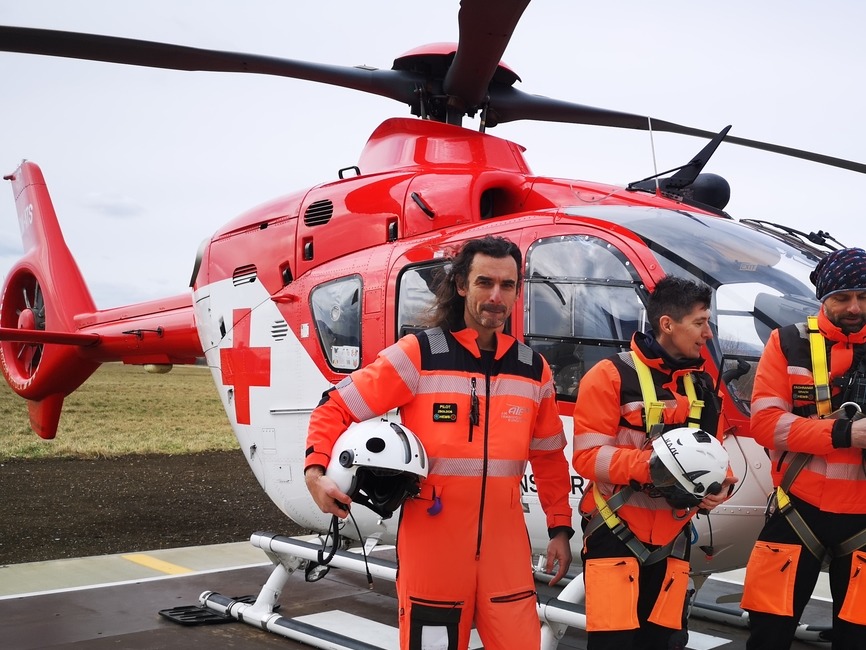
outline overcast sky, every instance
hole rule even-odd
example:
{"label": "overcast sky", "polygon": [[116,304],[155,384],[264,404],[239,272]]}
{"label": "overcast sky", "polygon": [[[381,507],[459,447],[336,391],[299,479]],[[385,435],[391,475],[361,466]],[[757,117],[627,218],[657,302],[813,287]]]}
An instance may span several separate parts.
{"label": "overcast sky", "polygon": [[[384,118],[408,115],[408,107],[382,98],[298,80],[250,75],[178,72],[0,52],[0,173],[9,174],[25,158],[41,165],[68,243],[100,309],[185,292],[198,246],[226,221],[267,199],[338,178],[336,170],[355,164],[367,137]],[[864,87],[866,3],[861,1],[729,0],[725,2],[533,0],[502,58],[522,78],[517,87],[526,92],[649,116],[716,132],[730,123],[734,134],[866,163]],[[0,24],[83,31],[342,65],[368,65],[387,69],[402,53],[425,43],[457,40],[457,0],[372,0],[345,2],[162,0],[134,3],[109,0],[0,0]],[[823,229],[848,246],[866,246],[863,200],[866,175],[723,144],[704,170],[725,176],[732,186],[729,214],[783,223],[807,232]],[[595,127],[519,122],[493,128],[490,133],[526,146],[526,158],[535,174],[624,184],[685,163],[705,144],[696,138],[656,133],[652,145],[648,134]],[[11,189],[6,182],[0,189],[0,275],[4,276],[22,251]]]}

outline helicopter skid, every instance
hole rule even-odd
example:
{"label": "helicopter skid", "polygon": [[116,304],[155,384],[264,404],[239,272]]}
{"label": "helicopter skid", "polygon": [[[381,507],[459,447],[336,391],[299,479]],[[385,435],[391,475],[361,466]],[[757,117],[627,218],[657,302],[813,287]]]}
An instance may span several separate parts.
{"label": "helicopter skid", "polygon": [[[343,623],[340,629],[352,629],[353,638],[329,628],[316,625],[317,617],[290,618],[277,613],[280,596],[290,575],[299,569],[304,570],[308,582],[319,580],[332,567],[367,576],[371,588],[373,578],[393,583],[396,579],[397,569],[396,562],[378,557],[363,556],[358,548],[351,550],[337,549],[325,565],[321,560],[332,552],[326,549],[321,536],[289,537],[259,531],[249,538],[252,545],[264,551],[274,565],[272,572],[253,603],[251,598],[231,598],[212,591],[202,593],[199,600],[202,609],[216,616],[235,620],[314,647],[329,650],[397,650],[397,628],[356,617]],[[562,580],[563,587],[555,597],[539,600],[537,609],[542,628],[541,650],[555,650],[569,627],[585,631],[586,621],[582,606],[585,595],[583,580],[578,576]],[[689,610],[692,617],[719,622],[738,627],[747,627],[747,614],[697,599]],[[802,624],[797,628],[796,638],[807,642],[826,641],[830,633],[830,628]],[[369,630],[365,637],[386,645],[377,645],[358,638],[361,625]],[[536,568],[536,577],[545,584],[550,577],[544,573],[539,564]]]}
{"label": "helicopter skid", "polygon": [[[249,541],[265,552],[274,564],[273,571],[253,603],[243,599],[233,599],[211,591],[203,592],[199,599],[201,607],[223,617],[230,618],[315,647],[331,650],[392,650],[391,646],[383,647],[367,643],[306,622],[280,615],[275,611],[282,591],[290,575],[298,569],[304,568],[310,582],[324,576],[322,554],[329,555],[331,550],[323,551],[321,539],[315,536],[304,538],[279,536],[271,533],[254,533]],[[538,612],[542,625],[542,650],[554,650],[569,626],[585,629],[585,615],[576,607],[583,599],[583,580],[572,580],[559,596],[539,603]],[[334,552],[326,566],[344,569],[368,576],[372,589],[372,577],[392,582],[396,580],[397,562],[370,557],[365,558],[358,553],[339,549]],[[320,540],[316,544],[309,540]]]}

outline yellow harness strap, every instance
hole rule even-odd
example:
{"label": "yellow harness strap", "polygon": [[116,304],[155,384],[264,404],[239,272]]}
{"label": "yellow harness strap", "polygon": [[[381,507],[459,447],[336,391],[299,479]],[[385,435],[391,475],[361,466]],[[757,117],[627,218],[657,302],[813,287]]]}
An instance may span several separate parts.
{"label": "yellow harness strap", "polygon": [[[649,434],[654,426],[662,421],[662,414],[665,407],[663,402],[658,401],[649,367],[632,350],[631,354],[640,384],[644,404],[647,434]],[[683,378],[685,391],[690,403],[690,408],[687,426],[694,428],[699,428],[701,413],[705,403],[697,399],[691,372]]]}
{"label": "yellow harness strap", "polygon": [[808,316],[807,322],[812,362],[812,368],[817,412],[820,417],[824,417],[830,414],[832,410],[828,367],[825,341],[819,330],[817,316]]}
{"label": "yellow harness strap", "polygon": [[669,543],[651,551],[633,534],[625,523],[614,512],[625,503],[634,491],[627,485],[612,496],[609,503],[603,496],[595,483],[592,483],[592,490],[597,511],[590,520],[584,533],[584,539],[588,538],[591,534],[601,526],[606,525],[626,546],[638,560],[642,564],[653,564],[670,556],[680,559],[685,559],[690,541],[690,526],[684,526],[683,530]]}
{"label": "yellow harness strap", "polygon": [[597,510],[608,527],[613,529],[623,523],[610,507],[595,483],[592,486],[593,495]]}

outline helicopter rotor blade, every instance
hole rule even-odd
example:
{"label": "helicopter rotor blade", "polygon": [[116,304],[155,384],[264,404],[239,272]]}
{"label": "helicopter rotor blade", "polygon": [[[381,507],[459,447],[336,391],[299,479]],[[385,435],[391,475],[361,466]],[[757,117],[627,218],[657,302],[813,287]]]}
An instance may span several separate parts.
{"label": "helicopter rotor blade", "polygon": [[[494,126],[499,123],[521,120],[528,120],[571,123],[648,131],[652,130],[712,139],[717,133],[645,116],[577,104],[526,93],[512,87],[496,86],[490,92],[490,112],[488,116],[488,126]],[[866,174],[866,164],[785,146],[734,136],[726,135],[725,142],[810,161]]]}
{"label": "helicopter rotor blade", "polygon": [[443,90],[449,97],[457,99],[463,105],[459,108],[474,108],[481,104],[488,92],[488,87],[520,18],[528,5],[530,0],[498,0],[495,4],[484,0],[461,0],[461,6],[458,14],[459,40],[456,53],[443,81]]}
{"label": "helicopter rotor blade", "polygon": [[[288,77],[328,84],[378,95],[415,107],[419,104],[418,90],[432,80],[412,70],[338,66],[244,53],[206,49],[110,36],[11,26],[0,26],[0,51],[53,56],[176,70],[246,73]],[[520,120],[560,122],[642,130],[652,130],[712,139],[717,133],[635,114],[592,107],[525,93],[509,85],[495,83],[488,85],[515,26],[529,0],[503,0],[506,11],[490,11],[483,0],[462,0],[460,14],[461,41],[444,81],[452,103],[464,105],[448,107],[455,113],[472,114],[487,92],[488,113],[485,126]],[[866,174],[866,164],[780,145],[728,135],[726,142]]]}
{"label": "helicopter rotor blade", "polygon": [[423,76],[407,71],[382,70],[374,68],[330,65],[245,53],[196,48],[172,44],[101,35],[11,26],[0,26],[0,51],[71,58],[172,70],[244,73],[288,77],[328,84],[378,95],[412,105],[415,100],[416,87],[423,82]]}

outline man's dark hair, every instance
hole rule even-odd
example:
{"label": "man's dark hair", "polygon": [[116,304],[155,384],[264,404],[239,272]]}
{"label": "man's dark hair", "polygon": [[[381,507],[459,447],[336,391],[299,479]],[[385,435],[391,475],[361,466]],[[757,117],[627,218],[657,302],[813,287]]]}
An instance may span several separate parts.
{"label": "man's dark hair", "polygon": [[468,240],[461,248],[458,254],[451,260],[450,267],[445,275],[437,285],[435,292],[435,301],[430,324],[453,330],[462,329],[465,325],[464,318],[465,299],[457,291],[458,284],[463,285],[469,276],[472,262],[478,253],[497,259],[501,259],[510,256],[515,260],[517,269],[517,291],[520,291],[522,280],[522,255],[518,246],[506,238],[495,236],[486,236],[482,238]]}
{"label": "man's dark hair", "polygon": [[658,282],[650,296],[647,306],[647,316],[654,334],[658,335],[660,330],[660,318],[666,314],[678,322],[688,315],[699,304],[706,309],[710,309],[712,294],[710,286],[672,275],[667,275]]}

